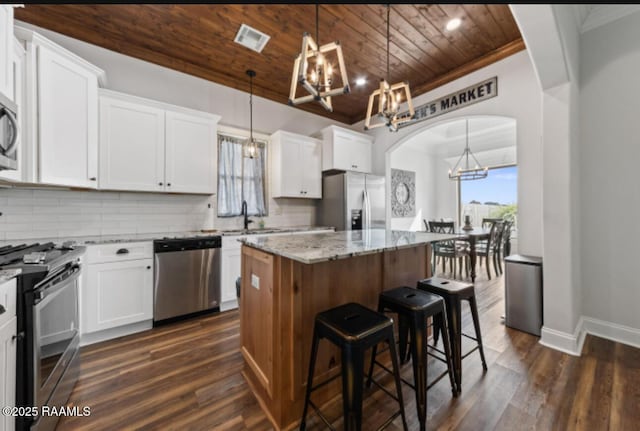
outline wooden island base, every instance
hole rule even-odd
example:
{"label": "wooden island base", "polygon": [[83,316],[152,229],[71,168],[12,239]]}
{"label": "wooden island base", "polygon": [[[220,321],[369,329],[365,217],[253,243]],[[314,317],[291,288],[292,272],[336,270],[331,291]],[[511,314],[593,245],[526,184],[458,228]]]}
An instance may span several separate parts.
{"label": "wooden island base", "polygon": [[[430,244],[310,264],[301,263],[285,257],[264,252],[246,245],[242,246],[242,280],[240,313],[241,349],[245,362],[244,375],[265,412],[277,430],[295,429],[301,418],[312,339],[314,318],[318,312],[349,302],[356,302],[373,309],[377,308],[378,296],[381,291],[403,285],[414,286],[418,280],[430,275]],[[340,372],[340,352],[335,346],[323,340],[320,345],[315,372],[316,383]],[[312,394],[317,405],[326,404],[341,393],[341,380],[337,379]]]}

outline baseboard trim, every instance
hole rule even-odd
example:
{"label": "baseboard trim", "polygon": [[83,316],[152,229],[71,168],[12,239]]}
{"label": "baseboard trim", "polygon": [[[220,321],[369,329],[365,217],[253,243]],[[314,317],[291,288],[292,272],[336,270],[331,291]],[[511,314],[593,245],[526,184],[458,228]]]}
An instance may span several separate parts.
{"label": "baseboard trim", "polygon": [[95,332],[91,333],[85,333],[81,334],[80,346],[84,346],[120,337],[151,329],[153,326],[153,320],[141,322]]}
{"label": "baseboard trim", "polygon": [[573,334],[555,330],[544,326],[542,326],[540,344],[545,346],[575,356],[580,356],[582,351],[583,346],[586,333],[584,329],[584,318],[580,317]]}
{"label": "baseboard trim", "polygon": [[588,317],[584,317],[584,332],[613,341],[628,345],[633,347],[640,348],[640,329],[630,327]]}

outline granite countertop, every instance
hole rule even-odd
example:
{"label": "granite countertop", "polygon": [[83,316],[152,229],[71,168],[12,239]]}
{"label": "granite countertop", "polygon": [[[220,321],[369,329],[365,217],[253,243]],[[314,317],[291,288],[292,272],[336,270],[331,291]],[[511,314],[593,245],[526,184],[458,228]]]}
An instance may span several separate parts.
{"label": "granite countertop", "polygon": [[241,229],[225,230],[220,230],[208,232],[196,231],[172,232],[118,234],[114,235],[104,235],[69,237],[42,238],[9,240],[1,241],[0,245],[8,245],[52,242],[59,244],[70,241],[77,245],[89,245],[146,241],[151,241],[165,238],[207,236],[215,236],[219,235],[224,236],[257,235],[262,234],[295,232],[334,229],[333,227],[313,226],[292,226],[288,227],[269,227],[262,229],[251,229],[246,231]]}
{"label": "granite countertop", "polygon": [[14,268],[16,269],[12,269],[0,270],[0,284],[2,284],[16,277],[20,274],[22,270],[19,268]]}
{"label": "granite countertop", "polygon": [[391,250],[413,247],[435,242],[457,238],[456,234],[439,234],[424,232],[396,231],[380,229],[372,229],[359,231],[341,231],[329,233],[319,233],[301,236],[285,236],[246,238],[241,240],[245,245],[307,264],[381,252]]}

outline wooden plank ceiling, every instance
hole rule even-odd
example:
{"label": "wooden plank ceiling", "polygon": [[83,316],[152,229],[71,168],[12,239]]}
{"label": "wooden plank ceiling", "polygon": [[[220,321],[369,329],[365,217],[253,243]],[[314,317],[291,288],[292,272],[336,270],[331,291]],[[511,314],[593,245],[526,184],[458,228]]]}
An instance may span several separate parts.
{"label": "wooden plank ceiling", "polygon": [[[315,5],[289,4],[218,4],[202,5],[114,4],[110,5],[28,5],[23,9],[16,9],[16,18],[105,48],[248,92],[248,79],[244,71],[252,67],[257,73],[254,83],[254,94],[282,103],[287,103],[294,58],[300,50],[303,31],[315,34]],[[391,16],[390,58],[391,82],[408,81],[414,97],[519,51],[525,48],[520,33],[507,5],[400,4],[392,5]],[[349,124],[365,118],[368,97],[386,73],[386,7],[378,4],[328,5],[320,5],[320,22],[319,37],[321,45],[337,39],[342,43],[352,94],[335,97],[333,101],[334,112],[328,112],[316,103],[305,103],[297,107]],[[242,22],[272,37],[261,54],[232,42]],[[455,16],[463,21],[457,30],[447,31],[444,25]],[[357,87],[354,82],[357,77],[366,77],[367,85]]]}

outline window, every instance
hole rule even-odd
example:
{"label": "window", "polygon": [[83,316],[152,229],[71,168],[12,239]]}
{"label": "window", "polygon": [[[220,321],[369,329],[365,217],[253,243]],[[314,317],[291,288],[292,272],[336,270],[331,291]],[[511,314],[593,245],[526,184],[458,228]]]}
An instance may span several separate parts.
{"label": "window", "polygon": [[266,143],[258,141],[258,156],[252,159],[243,157],[243,145],[246,139],[227,135],[218,134],[218,184],[217,213],[219,217],[229,217],[241,215],[242,201],[246,199],[248,215],[261,216],[266,216],[265,193],[265,175]]}
{"label": "window", "polygon": [[459,182],[459,224],[464,219],[464,215],[470,215],[473,225],[479,226],[483,218],[503,218],[514,222],[514,229],[517,222],[517,166],[502,166],[500,167],[490,167],[488,177],[481,180]]}

